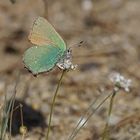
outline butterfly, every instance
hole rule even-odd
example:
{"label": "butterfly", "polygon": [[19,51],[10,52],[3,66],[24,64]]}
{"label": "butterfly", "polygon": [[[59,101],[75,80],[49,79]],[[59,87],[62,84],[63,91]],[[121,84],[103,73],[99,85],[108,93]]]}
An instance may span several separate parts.
{"label": "butterfly", "polygon": [[36,75],[40,73],[47,72],[51,70],[57,65],[59,68],[64,69],[72,68],[76,67],[71,63],[71,52],[69,48],[68,50],[66,44],[64,41],[54,28],[46,19],[42,17],[38,17],[35,21],[34,23],[31,31],[28,38],[34,46],[26,50],[23,56],[23,62],[26,68],[34,75]]}

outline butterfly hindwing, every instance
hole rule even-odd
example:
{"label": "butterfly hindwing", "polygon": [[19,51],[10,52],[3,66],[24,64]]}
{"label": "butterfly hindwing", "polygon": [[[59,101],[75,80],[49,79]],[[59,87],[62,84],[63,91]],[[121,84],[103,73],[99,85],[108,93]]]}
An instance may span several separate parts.
{"label": "butterfly hindwing", "polygon": [[40,73],[48,71],[52,69],[58,61],[59,60],[61,55],[62,55],[62,50],[55,46],[49,45],[44,45],[42,46],[34,46],[26,50],[25,54],[24,52],[23,61],[24,63],[26,68],[30,71],[35,75],[39,74]]}

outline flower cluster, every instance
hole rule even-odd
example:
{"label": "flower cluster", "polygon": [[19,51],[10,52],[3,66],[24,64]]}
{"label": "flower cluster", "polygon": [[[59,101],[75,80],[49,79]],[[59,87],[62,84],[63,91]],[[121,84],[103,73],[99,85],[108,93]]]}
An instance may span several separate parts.
{"label": "flower cluster", "polygon": [[120,89],[122,89],[127,92],[131,91],[130,90],[130,87],[132,82],[131,79],[127,79],[122,75],[119,73],[115,73],[117,72],[113,73],[110,75],[110,77],[111,83],[112,81],[115,86],[114,90],[115,89],[117,91]]}
{"label": "flower cluster", "polygon": [[75,70],[77,66],[77,65],[72,64],[72,50],[68,49],[65,53],[63,57],[62,56],[62,60],[61,58],[60,60],[57,64],[58,67],[63,70],[71,70],[69,69]]}

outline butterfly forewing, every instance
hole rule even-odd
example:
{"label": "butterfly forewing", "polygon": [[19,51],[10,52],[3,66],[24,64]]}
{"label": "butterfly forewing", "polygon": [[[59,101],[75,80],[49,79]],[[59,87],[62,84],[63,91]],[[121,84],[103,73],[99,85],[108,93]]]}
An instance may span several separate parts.
{"label": "butterfly forewing", "polygon": [[41,45],[54,44],[58,47],[63,51],[67,50],[66,49],[66,45],[64,41],[61,37],[55,30],[53,26],[44,18],[42,17],[38,17],[35,21],[32,29],[29,36],[29,40],[34,44],[37,45]]}

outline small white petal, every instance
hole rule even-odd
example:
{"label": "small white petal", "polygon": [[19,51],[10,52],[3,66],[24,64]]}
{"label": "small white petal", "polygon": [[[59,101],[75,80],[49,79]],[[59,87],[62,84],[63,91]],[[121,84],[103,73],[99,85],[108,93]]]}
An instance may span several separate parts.
{"label": "small white petal", "polygon": [[72,70],[76,69],[76,66],[78,65],[73,65],[71,59],[72,61],[72,51],[71,50],[67,50],[61,60],[56,64],[59,68],[63,70],[67,70],[71,69]]}
{"label": "small white petal", "polygon": [[114,73],[110,75],[110,77],[111,83],[112,81],[115,87],[114,90],[117,91],[118,89],[119,88],[120,88],[126,91],[127,92],[131,91],[130,90],[129,87],[130,87],[132,82],[131,79],[126,79],[125,77],[118,73]]}

